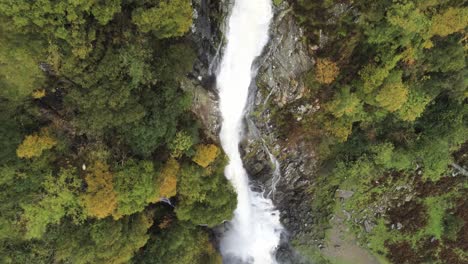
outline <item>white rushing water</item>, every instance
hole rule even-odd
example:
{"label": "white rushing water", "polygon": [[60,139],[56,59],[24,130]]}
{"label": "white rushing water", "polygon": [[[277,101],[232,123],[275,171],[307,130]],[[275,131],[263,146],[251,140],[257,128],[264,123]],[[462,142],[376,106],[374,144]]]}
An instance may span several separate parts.
{"label": "white rushing water", "polygon": [[234,219],[229,223],[227,231],[223,235],[220,246],[225,262],[231,261],[237,263],[271,264],[276,262],[274,255],[279,242],[282,229],[278,212],[270,199],[264,197],[263,193],[255,192],[250,189],[248,176],[243,166],[239,150],[239,144],[242,134],[242,124],[244,116],[244,111],[248,96],[250,84],[256,73],[252,68],[252,64],[255,58],[260,55],[268,40],[269,23],[272,17],[272,11],[271,0],[235,0],[229,20],[227,35],[227,43],[217,79],[220,99],[220,109],[223,120],[220,137],[223,148],[228,156],[230,161],[225,170],[225,175],[231,182],[236,190],[238,203],[234,215]]}

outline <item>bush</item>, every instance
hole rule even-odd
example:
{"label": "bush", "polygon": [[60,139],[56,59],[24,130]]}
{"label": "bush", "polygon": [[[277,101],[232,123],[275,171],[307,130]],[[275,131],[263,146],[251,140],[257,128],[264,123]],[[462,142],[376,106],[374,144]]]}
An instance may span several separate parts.
{"label": "bush", "polygon": [[16,151],[18,157],[23,158],[29,158],[38,157],[42,155],[43,151],[48,150],[54,147],[58,143],[55,139],[50,136],[46,129],[41,132],[42,133],[26,136],[22,143],[19,145]]}
{"label": "bush", "polygon": [[339,68],[336,63],[326,58],[325,59],[319,58],[316,62],[316,66],[315,71],[316,79],[319,83],[324,84],[330,84],[335,80],[339,73]]}
{"label": "bush", "polygon": [[215,159],[219,156],[220,152],[219,148],[215,145],[211,144],[207,145],[198,145],[196,148],[196,153],[192,160],[199,165],[204,168],[208,167]]}

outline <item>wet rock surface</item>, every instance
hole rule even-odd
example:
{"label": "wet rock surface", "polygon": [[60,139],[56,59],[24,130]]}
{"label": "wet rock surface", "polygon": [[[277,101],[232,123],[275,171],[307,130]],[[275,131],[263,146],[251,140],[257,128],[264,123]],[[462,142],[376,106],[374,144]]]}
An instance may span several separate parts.
{"label": "wet rock surface", "polygon": [[224,18],[229,11],[229,5],[228,1],[202,0],[193,0],[194,11],[193,16],[193,23],[189,37],[194,46],[198,56],[194,64],[194,68],[191,74],[181,81],[181,88],[192,95],[192,105],[191,110],[198,118],[201,122],[205,135],[215,142],[219,142],[218,134],[221,124],[216,86],[216,75],[220,59],[223,40]]}
{"label": "wet rock surface", "polygon": [[[281,213],[281,220],[287,231],[284,235],[283,243],[278,251],[277,256],[280,263],[308,263],[289,245],[292,240],[298,241],[307,239],[307,234],[313,231],[313,216],[310,209],[311,204],[308,192],[314,177],[317,163],[313,146],[300,140],[292,140],[293,135],[280,138],[278,133],[280,124],[273,118],[272,111],[281,109],[297,103],[303,98],[307,91],[302,79],[303,74],[313,67],[314,61],[306,46],[302,41],[303,33],[300,27],[296,24],[290,7],[284,2],[277,10],[271,28],[271,40],[262,57],[258,59],[258,78],[251,88],[251,95],[246,124],[247,128],[246,140],[242,146],[244,153],[244,164],[254,182],[259,182],[265,189],[265,194],[270,196]],[[270,153],[279,161],[280,177],[276,180],[274,176],[275,164],[270,157]],[[297,107],[299,116],[303,111],[314,111],[311,105],[301,105]]]}
{"label": "wet rock surface", "polygon": [[[271,39],[262,56],[257,59],[258,72],[257,79],[252,85],[247,111],[245,139],[241,148],[246,169],[251,177],[253,188],[262,188],[273,201],[281,213],[281,220],[286,230],[277,256],[280,263],[308,263],[290,245],[291,240],[306,240],[313,227],[313,218],[311,214],[308,190],[315,174],[316,162],[314,147],[299,140],[280,139],[277,132],[280,125],[272,117],[272,110],[289,106],[304,97],[307,89],[300,77],[313,67],[314,61],[302,39],[304,33],[295,21],[290,6],[284,2],[275,9],[275,14],[271,27]],[[229,11],[229,1],[197,0],[194,4],[196,11],[191,37],[197,46],[199,56],[191,76],[181,82],[182,88],[192,94],[192,111],[201,121],[206,135],[218,142],[220,120],[216,90],[215,76],[221,54],[223,41],[221,37],[225,29],[224,21]],[[297,107],[297,115],[318,110],[309,104]],[[272,157],[278,160],[280,177],[275,178],[276,165]]]}

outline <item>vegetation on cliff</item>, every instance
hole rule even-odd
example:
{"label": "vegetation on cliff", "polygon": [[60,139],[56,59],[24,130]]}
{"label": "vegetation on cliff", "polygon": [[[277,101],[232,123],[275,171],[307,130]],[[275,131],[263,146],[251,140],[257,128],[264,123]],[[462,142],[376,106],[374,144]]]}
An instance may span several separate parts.
{"label": "vegetation on cliff", "polygon": [[[466,28],[468,24],[468,10],[464,2],[456,0],[444,1],[411,0],[407,1],[328,1],[298,0],[293,2],[295,15],[305,30],[305,39],[317,59],[315,68],[304,76],[309,93],[305,100],[318,100],[321,110],[309,115],[292,126],[303,134],[307,140],[319,146],[319,154],[324,168],[311,189],[311,201],[317,224],[325,226],[336,207],[350,214],[348,224],[359,239],[360,243],[393,263],[466,263],[468,218],[466,214],[467,174],[459,166],[468,165],[466,158],[468,127],[466,68]],[[350,197],[334,198],[337,188],[351,193]],[[277,118],[290,120],[285,109],[279,112]],[[315,234],[316,238],[323,238],[324,232]]]}

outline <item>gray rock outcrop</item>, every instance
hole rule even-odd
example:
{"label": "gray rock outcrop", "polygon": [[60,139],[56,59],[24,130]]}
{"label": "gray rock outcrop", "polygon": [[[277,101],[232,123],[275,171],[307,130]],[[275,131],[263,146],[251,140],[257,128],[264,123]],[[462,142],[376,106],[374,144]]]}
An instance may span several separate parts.
{"label": "gray rock outcrop", "polygon": [[[313,231],[313,216],[310,209],[311,204],[308,192],[314,177],[317,163],[313,146],[301,140],[301,134],[291,134],[281,138],[278,132],[280,126],[274,118],[273,111],[279,111],[294,104],[294,114],[299,119],[303,114],[319,110],[314,103],[299,103],[308,91],[301,77],[314,66],[314,61],[303,41],[303,32],[296,23],[289,5],[285,2],[275,9],[275,16],[271,26],[271,40],[261,57],[257,59],[258,76],[251,86],[250,103],[247,110],[245,139],[241,147],[245,165],[255,187],[266,189],[264,194],[270,196],[281,213],[281,220],[287,231],[284,237],[282,245],[278,252],[279,263],[308,263],[289,246],[291,240],[309,240],[308,234]],[[221,37],[225,27],[223,21],[229,9],[229,1],[196,0],[194,4],[196,10],[194,25],[191,35],[199,51],[199,56],[191,76],[181,82],[183,89],[191,93],[193,98],[192,112],[200,119],[206,135],[216,141],[220,126],[220,121],[215,84],[215,76],[221,54],[223,41]],[[298,120],[290,120],[292,124]],[[280,174],[275,177],[275,171]]]}
{"label": "gray rock outcrop", "polygon": [[[304,113],[318,110],[313,104],[301,102],[308,90],[301,77],[313,67],[314,61],[303,41],[303,33],[300,27],[296,23],[291,10],[287,3],[282,3],[278,8],[271,27],[271,39],[268,47],[262,57],[258,59],[258,77],[251,89],[251,104],[248,110],[246,139],[243,145],[245,166],[251,177],[255,182],[259,182],[270,196],[281,213],[281,220],[287,231],[284,238],[284,242],[278,252],[278,258],[281,263],[307,263],[290,246],[291,240],[300,241],[309,239],[308,233],[313,232],[313,226],[314,217],[311,213],[311,204],[309,190],[314,177],[317,163],[313,146],[302,140],[302,135],[295,133],[291,128],[291,133],[285,136],[278,133],[281,125],[274,118],[273,111],[281,111],[285,108],[291,109],[292,104],[294,114],[299,119]],[[275,165],[270,158],[271,153],[279,162],[280,177],[276,180],[274,177]],[[288,126],[294,127],[294,122],[299,121],[294,119],[288,121]]]}

